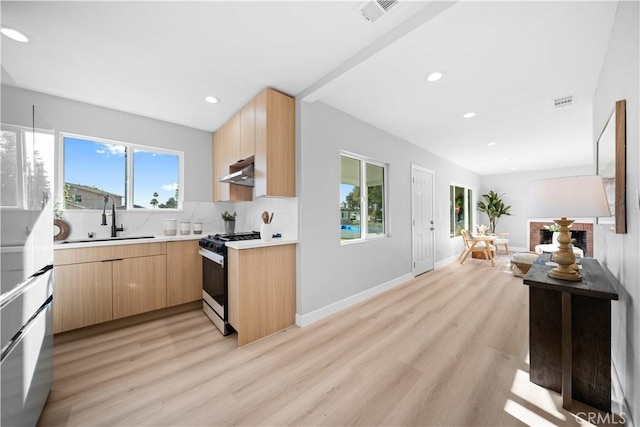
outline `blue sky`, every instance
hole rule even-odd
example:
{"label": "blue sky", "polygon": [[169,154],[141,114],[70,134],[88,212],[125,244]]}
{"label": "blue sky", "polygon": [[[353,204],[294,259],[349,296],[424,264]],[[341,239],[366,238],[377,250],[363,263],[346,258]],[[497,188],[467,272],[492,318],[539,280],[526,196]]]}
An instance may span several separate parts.
{"label": "blue sky", "polygon": [[[64,178],[65,182],[90,186],[94,186],[102,190],[119,195],[125,195],[126,160],[124,146],[84,140],[78,138],[64,137]],[[151,208],[150,201],[156,191],[159,195],[157,199],[161,203],[165,203],[169,197],[175,196],[178,180],[179,157],[176,155],[134,150],[134,204]]]}
{"label": "blue sky", "polygon": [[352,192],[355,187],[354,185],[341,183],[340,186],[340,204],[342,205],[343,202],[346,201],[346,196],[350,193]]}

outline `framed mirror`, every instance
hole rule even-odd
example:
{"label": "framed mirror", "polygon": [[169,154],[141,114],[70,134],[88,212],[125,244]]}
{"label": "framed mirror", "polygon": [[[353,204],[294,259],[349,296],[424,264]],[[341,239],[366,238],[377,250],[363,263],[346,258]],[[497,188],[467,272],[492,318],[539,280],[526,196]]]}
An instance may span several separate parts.
{"label": "framed mirror", "polygon": [[626,234],[626,100],[618,100],[614,110],[606,124],[597,142],[597,174],[603,178],[608,201],[612,216],[607,218],[598,218],[597,223],[608,225],[611,230],[619,234]]}

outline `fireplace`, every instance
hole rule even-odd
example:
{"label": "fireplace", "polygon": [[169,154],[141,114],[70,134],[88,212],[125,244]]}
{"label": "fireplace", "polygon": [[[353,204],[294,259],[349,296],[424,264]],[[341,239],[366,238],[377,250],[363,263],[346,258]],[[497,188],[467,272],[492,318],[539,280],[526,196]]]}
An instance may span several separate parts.
{"label": "fireplace", "polygon": [[[593,257],[593,223],[573,223],[570,229],[573,245],[583,250],[586,257]],[[533,252],[537,244],[552,244],[552,232],[543,228],[554,224],[551,222],[530,222],[529,228],[530,240],[530,251]]]}

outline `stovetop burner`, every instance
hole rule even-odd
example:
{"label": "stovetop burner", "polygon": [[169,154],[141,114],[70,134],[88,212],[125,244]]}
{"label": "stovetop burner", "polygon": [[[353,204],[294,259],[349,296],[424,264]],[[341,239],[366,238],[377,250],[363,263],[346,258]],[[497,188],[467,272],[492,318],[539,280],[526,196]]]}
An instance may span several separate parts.
{"label": "stovetop burner", "polygon": [[253,240],[260,239],[260,232],[254,231],[249,232],[245,232],[230,234],[217,234],[212,237],[215,239],[226,242],[229,241],[234,241]]}
{"label": "stovetop burner", "polygon": [[244,232],[232,234],[221,234],[209,235],[199,240],[200,247],[214,251],[221,254],[225,254],[225,246],[226,242],[250,240],[255,240],[260,239],[260,233],[256,231]]}

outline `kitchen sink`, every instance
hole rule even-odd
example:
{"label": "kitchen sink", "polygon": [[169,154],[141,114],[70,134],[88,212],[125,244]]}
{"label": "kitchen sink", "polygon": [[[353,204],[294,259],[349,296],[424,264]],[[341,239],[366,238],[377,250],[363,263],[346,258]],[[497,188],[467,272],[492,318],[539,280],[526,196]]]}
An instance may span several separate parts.
{"label": "kitchen sink", "polygon": [[120,237],[108,238],[92,239],[70,240],[65,241],[61,244],[82,243],[98,242],[113,241],[133,240],[142,239],[148,239],[156,237],[154,236],[137,236],[133,237]]}

